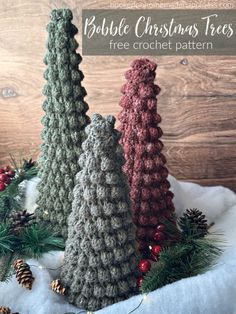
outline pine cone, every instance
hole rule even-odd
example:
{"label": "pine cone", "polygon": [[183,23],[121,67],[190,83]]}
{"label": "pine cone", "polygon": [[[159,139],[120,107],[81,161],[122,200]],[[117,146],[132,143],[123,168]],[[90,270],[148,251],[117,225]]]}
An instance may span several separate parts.
{"label": "pine cone", "polygon": [[34,213],[28,213],[27,210],[22,210],[24,211],[15,212],[15,211],[10,214],[9,220],[11,224],[11,230],[14,234],[18,234],[20,232],[26,227],[30,226],[34,221],[35,217]]}
{"label": "pine cone", "polygon": [[24,159],[23,160],[23,164],[22,168],[25,170],[27,170],[33,167],[36,163],[36,162],[32,160],[32,158],[28,160]]}
{"label": "pine cone", "polygon": [[34,278],[30,269],[30,266],[22,259],[17,259],[14,263],[14,268],[16,273],[16,277],[19,284],[20,284],[25,288],[31,290],[35,278]]}
{"label": "pine cone", "polygon": [[182,231],[187,235],[191,235],[199,237],[203,237],[208,234],[208,226],[207,221],[205,218],[205,216],[200,210],[196,209],[187,209],[185,213],[183,215],[179,220],[179,225]]}
{"label": "pine cone", "polygon": [[0,306],[0,314],[11,314],[12,313],[10,309],[11,308]]}
{"label": "pine cone", "polygon": [[18,313],[12,313],[10,309],[11,308],[0,306],[0,314],[20,314]]}
{"label": "pine cone", "polygon": [[66,291],[66,288],[64,288],[60,280],[58,279],[54,280],[53,280],[51,284],[51,289],[55,292],[59,294],[64,295]]}

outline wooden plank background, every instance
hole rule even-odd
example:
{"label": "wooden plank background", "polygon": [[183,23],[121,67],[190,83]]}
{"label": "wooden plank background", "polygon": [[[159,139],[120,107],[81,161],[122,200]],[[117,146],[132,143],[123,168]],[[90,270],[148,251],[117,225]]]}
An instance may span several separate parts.
{"label": "wooden plank background", "polygon": [[[159,96],[159,111],[163,119],[162,126],[164,133],[163,139],[170,172],[179,179],[192,181],[207,185],[216,185],[220,184],[236,190],[236,57],[197,56],[187,57],[158,56],[153,58],[158,64],[157,82],[163,90]],[[81,1],[73,0],[61,1],[7,0],[0,2],[0,111],[1,115],[0,132],[0,157],[2,165],[8,162],[10,152],[16,159],[21,155],[37,157],[39,150],[41,125],[40,120],[43,114],[41,107],[43,100],[41,91],[44,84],[43,73],[45,67],[42,61],[45,53],[46,32],[45,27],[49,19],[49,15],[52,8],[68,7],[72,9],[74,14],[74,22],[77,26],[81,26],[81,8],[136,8],[140,9],[163,8],[236,8],[236,1],[205,1],[203,6],[200,1],[190,0],[179,1],[175,0],[148,1],[122,0]],[[124,81],[123,75],[134,57],[94,57],[84,56],[81,68],[85,75],[84,85],[88,93],[87,100],[90,106],[90,113],[97,112],[104,114],[117,114],[119,110],[120,88]],[[81,42],[80,34],[77,41]]]}

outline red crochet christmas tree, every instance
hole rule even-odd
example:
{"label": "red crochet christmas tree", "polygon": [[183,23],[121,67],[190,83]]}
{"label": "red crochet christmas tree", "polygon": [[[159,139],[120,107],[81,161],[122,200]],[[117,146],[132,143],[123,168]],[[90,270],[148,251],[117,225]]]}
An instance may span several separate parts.
{"label": "red crochet christmas tree", "polygon": [[157,111],[157,96],[160,91],[159,86],[154,84],[156,74],[155,72],[157,65],[153,62],[147,59],[138,59],[133,62],[130,69],[125,74],[127,82],[122,88],[123,95],[120,102],[122,110],[119,115],[119,119],[121,123],[120,129],[122,133],[121,144],[123,144],[126,161],[124,169],[128,177],[131,189],[131,195],[134,221],[137,227],[137,238],[139,249],[144,257],[150,257],[150,253],[153,252],[157,254],[160,247],[166,239],[165,230],[165,226],[160,222],[164,219],[174,220],[174,206],[172,201],[174,194],[169,190],[170,184],[167,179],[168,171],[165,165],[166,159],[162,152],[163,144],[160,139],[163,133],[159,125],[161,118]]}

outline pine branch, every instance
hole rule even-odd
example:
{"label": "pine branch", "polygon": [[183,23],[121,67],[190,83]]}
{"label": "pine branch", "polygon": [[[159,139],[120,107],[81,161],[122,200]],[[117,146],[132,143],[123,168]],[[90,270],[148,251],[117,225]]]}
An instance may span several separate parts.
{"label": "pine branch", "polygon": [[[12,209],[18,210],[20,209],[20,205],[18,200],[16,198],[6,194],[2,195],[0,195],[0,221],[5,221]],[[3,193],[2,191],[1,193]]]}
{"label": "pine branch", "polygon": [[29,180],[36,176],[38,172],[38,169],[36,164],[34,165],[29,168],[25,168],[24,176],[24,180]]}
{"label": "pine branch", "polygon": [[9,154],[11,163],[13,167],[17,170],[19,169],[18,166],[19,168],[17,161],[16,160],[10,152]]}
{"label": "pine branch", "polygon": [[28,257],[39,258],[42,254],[52,250],[63,250],[64,248],[64,244],[63,239],[58,237],[54,234],[47,228],[43,225],[35,224],[27,228],[21,233],[20,240],[19,249],[22,254]]}
{"label": "pine branch", "polygon": [[[168,241],[166,241],[167,245],[171,245],[178,242],[182,241],[183,237],[183,234],[182,234],[180,229],[177,224],[176,224],[172,221],[169,220],[169,219],[161,217],[160,221],[165,227],[165,233],[167,237]],[[174,221],[177,221],[177,219],[174,215]]]}
{"label": "pine branch", "polygon": [[167,220],[163,221],[166,228],[166,232],[169,236],[170,240],[172,234],[172,245],[163,249],[160,254],[158,262],[154,265],[145,277],[140,290],[144,293],[157,289],[165,285],[181,279],[197,275],[205,272],[216,263],[217,259],[222,254],[222,243],[215,234],[209,234],[209,227],[203,213],[197,209],[188,209],[178,221],[178,224],[176,225]]}
{"label": "pine branch", "polygon": [[13,252],[14,248],[14,237],[10,232],[10,227],[8,224],[2,223],[0,225],[0,256],[3,255],[9,254],[9,253]]}
{"label": "pine branch", "polygon": [[49,229],[42,225],[35,224],[29,227],[26,227],[18,236],[14,236],[11,232],[10,225],[2,223],[0,226],[0,281],[5,281],[12,276],[10,271],[13,259],[18,258],[39,258],[42,254],[52,250],[60,250],[64,249],[64,243],[62,239],[57,237],[51,233]]}
{"label": "pine branch", "polygon": [[37,174],[37,167],[38,166],[34,165],[26,170],[18,168],[17,167],[17,171],[16,175],[12,181],[7,187],[5,190],[0,193],[0,221],[5,221],[9,214],[12,210],[16,210],[16,211],[21,209],[21,205],[17,197],[20,193],[19,186],[20,183],[25,180],[29,180],[36,176]]}
{"label": "pine branch", "polygon": [[12,269],[12,265],[14,258],[15,260],[15,255],[12,251],[10,254],[0,257],[0,282],[5,282],[9,280],[12,276],[13,272]]}
{"label": "pine branch", "polygon": [[203,273],[213,266],[218,258],[222,252],[222,249],[220,247],[220,243],[218,240],[212,241],[212,239],[204,237],[206,238],[194,239],[189,239],[185,242],[180,243],[168,248],[164,249],[160,254],[159,260],[155,266],[153,266],[149,273],[145,276],[144,281],[141,287],[141,291],[144,293],[149,292],[176,281],[185,278],[197,275]]}

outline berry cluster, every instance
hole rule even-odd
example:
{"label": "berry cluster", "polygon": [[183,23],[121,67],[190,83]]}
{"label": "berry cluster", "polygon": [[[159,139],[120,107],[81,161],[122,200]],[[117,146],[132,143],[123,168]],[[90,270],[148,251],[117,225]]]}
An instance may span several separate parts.
{"label": "berry cluster", "polygon": [[4,166],[6,167],[0,168],[0,192],[5,190],[6,188],[11,182],[15,175],[15,171],[10,168],[9,166]]}
{"label": "berry cluster", "polygon": [[155,244],[149,247],[150,253],[150,259],[141,259],[138,266],[139,271],[143,274],[137,278],[137,286],[140,288],[143,282],[143,281],[145,274],[149,272],[151,268],[151,261],[158,262],[159,255],[162,249],[161,243],[165,240],[165,225],[161,224],[159,224],[156,228],[156,230],[153,235],[153,239],[154,241],[159,243],[160,244]]}

